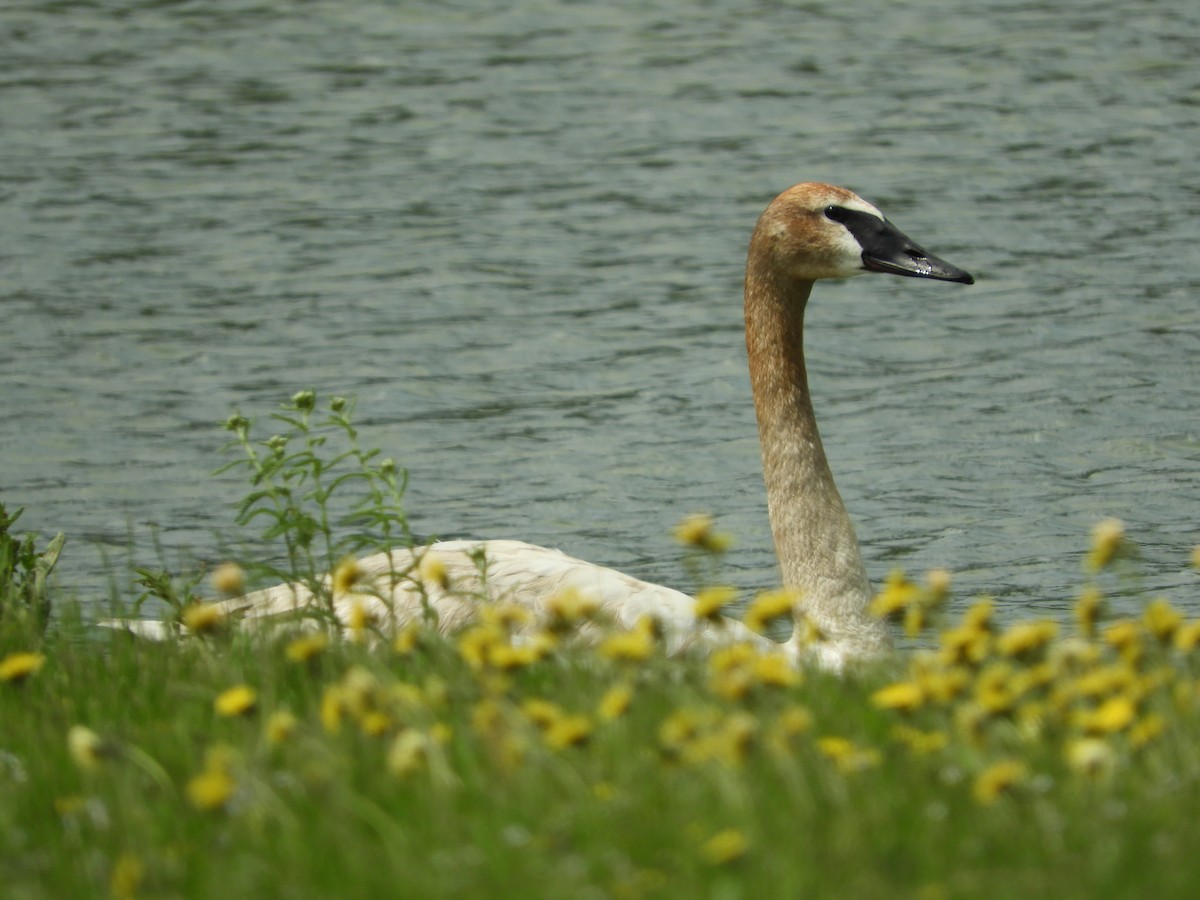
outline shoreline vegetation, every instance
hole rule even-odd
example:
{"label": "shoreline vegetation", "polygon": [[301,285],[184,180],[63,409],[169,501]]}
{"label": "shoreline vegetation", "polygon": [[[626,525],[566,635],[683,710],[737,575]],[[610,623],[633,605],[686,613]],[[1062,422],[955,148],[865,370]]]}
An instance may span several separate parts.
{"label": "shoreline vegetation", "polygon": [[[169,625],[161,642],[98,626],[75,604],[56,598],[49,575],[65,544],[13,531],[18,516],[0,509],[0,885],[10,898],[473,896],[616,897],[1190,897],[1200,894],[1200,871],[1192,862],[1200,834],[1200,623],[1164,597],[1147,597],[1137,615],[1115,615],[1107,601],[1127,597],[1138,568],[1133,544],[1115,519],[1095,528],[1070,621],[1004,618],[987,598],[950,615],[951,577],[946,572],[888,576],[873,607],[923,647],[839,676],[789,666],[783,654],[737,645],[676,657],[665,655],[651,620],[624,632],[600,620],[584,595],[563,595],[550,622],[531,637],[521,608],[491,603],[462,632],[442,637],[430,620],[386,632],[367,617],[343,627],[329,611],[334,593],[353,588],[356,556],[413,541],[404,513],[405,471],[358,441],[351,402],[303,391],[271,419],[280,432],[261,441],[241,414],[229,418],[230,449],[251,483],[237,518],[278,551],[279,565],[225,563],[206,573],[136,568],[138,596],[110,604],[113,617],[159,613]],[[744,620],[765,631],[792,616],[784,591],[743,598],[718,580],[728,538],[700,516],[677,530],[703,617],[746,606]],[[283,580],[300,582],[328,603],[282,625],[245,631],[208,601]],[[573,639],[585,624],[599,640]]]}

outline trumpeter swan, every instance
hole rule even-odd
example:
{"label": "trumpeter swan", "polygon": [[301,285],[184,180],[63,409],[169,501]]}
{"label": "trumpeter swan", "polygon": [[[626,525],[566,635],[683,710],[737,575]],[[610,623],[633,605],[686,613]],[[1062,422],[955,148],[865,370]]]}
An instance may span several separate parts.
{"label": "trumpeter swan", "polygon": [[[750,242],[744,290],[746,339],[771,524],[784,584],[800,597],[795,613],[815,625],[822,639],[810,644],[798,628],[784,647],[797,661],[810,654],[822,666],[840,670],[847,661],[878,655],[892,645],[885,623],[867,613],[872,593],[853,527],[826,461],[810,397],[803,350],[804,313],[814,282],[873,272],[971,284],[972,276],[922,249],[896,228],[875,207],[848,190],[822,183],[801,183],[776,196],[759,218]],[[630,627],[648,613],[659,620],[672,649],[698,642],[748,641],[779,647],[734,620],[716,624],[697,617],[692,597],[551,550],[515,541],[454,541],[379,554],[358,561],[355,591],[334,596],[335,611],[344,622],[365,611],[380,623],[400,624],[422,613],[420,562],[425,553],[437,560],[437,578],[424,578],[425,600],[437,610],[439,625],[446,632],[460,627],[472,617],[481,596],[514,602],[545,616],[549,600],[571,587],[593,598],[616,622]],[[304,587],[284,584],[222,603],[223,607],[253,620],[290,612],[314,602]],[[481,579],[476,555],[486,556],[486,579]]]}

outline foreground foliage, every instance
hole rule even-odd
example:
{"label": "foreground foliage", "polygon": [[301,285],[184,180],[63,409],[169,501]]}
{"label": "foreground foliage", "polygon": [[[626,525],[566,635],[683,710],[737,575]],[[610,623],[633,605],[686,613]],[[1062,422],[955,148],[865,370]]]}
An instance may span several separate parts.
{"label": "foreground foliage", "polygon": [[[1200,622],[1156,598],[1136,617],[1105,614],[1130,546],[1117,522],[1097,528],[1073,621],[1001,621],[986,599],[948,618],[949,576],[934,572],[919,584],[893,574],[876,600],[876,612],[894,619],[925,648],[843,679],[788,667],[781,656],[738,645],[683,659],[663,656],[651,621],[628,632],[606,631],[583,597],[562,597],[559,617],[531,636],[520,608],[490,605],[467,630],[444,639],[426,622],[386,635],[364,621],[343,632],[323,615],[268,632],[244,634],[168,580],[152,579],[193,637],[154,643],[91,628],[67,608],[46,634],[31,616],[0,622],[0,880],[6,897],[701,896],[727,897],[1196,896],[1200,878],[1191,858],[1200,833],[1195,812],[1200,795]],[[315,534],[327,554],[343,553],[326,519],[297,512],[298,483],[329,497],[307,439],[300,458],[311,477],[288,476],[286,463],[273,469],[290,492],[283,502],[266,487],[242,509],[271,508],[270,521],[305,523],[288,552],[305,574],[326,563],[309,552]],[[679,538],[704,553],[725,550],[708,523],[691,522]],[[728,589],[711,588],[697,597],[704,616],[733,600]],[[241,590],[244,574],[228,566],[211,574],[215,590]],[[780,591],[752,603],[749,619],[776,616]],[[400,481],[384,479],[381,497],[398,506]],[[602,633],[586,645],[573,637],[584,622]],[[247,423],[237,421],[238,447],[251,446]]]}

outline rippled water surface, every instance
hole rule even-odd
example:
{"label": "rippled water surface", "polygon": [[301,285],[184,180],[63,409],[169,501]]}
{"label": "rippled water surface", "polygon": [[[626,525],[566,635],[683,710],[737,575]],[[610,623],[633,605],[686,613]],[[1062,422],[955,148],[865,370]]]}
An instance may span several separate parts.
{"label": "rippled water surface", "polygon": [[299,388],[357,396],[363,438],[410,467],[412,522],[421,534],[522,537],[658,580],[682,581],[669,529],[686,512],[711,509],[739,539],[730,577],[749,588],[775,579],[742,338],[740,287],[746,240],[757,215],[776,192],[800,179],[841,182],[871,199],[917,241],[976,274],[974,287],[877,277],[819,285],[809,312],[809,366],[827,448],[875,579],[893,567],[954,569],[964,595],[988,590],[1013,608],[1061,610],[1077,582],[1087,530],[1104,514],[1124,518],[1143,549],[1146,590],[1164,589],[1196,611],[1197,579],[1185,560],[1200,537],[1200,170],[1200,5],[930,1],[919,3],[521,3],[503,12],[490,3],[6,0],[0,29],[0,501],[26,509],[21,526],[71,537],[60,580],[85,599],[106,595],[103,553],[152,559],[151,538],[211,560],[243,488],[235,474],[212,478],[226,436],[218,424],[235,408],[260,419]]}

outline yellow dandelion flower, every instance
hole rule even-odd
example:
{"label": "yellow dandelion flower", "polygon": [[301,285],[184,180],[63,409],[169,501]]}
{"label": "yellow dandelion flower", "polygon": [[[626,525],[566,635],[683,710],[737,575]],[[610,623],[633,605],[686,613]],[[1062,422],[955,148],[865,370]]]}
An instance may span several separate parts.
{"label": "yellow dandelion flower", "polygon": [[546,744],[553,749],[559,750],[579,745],[585,742],[591,735],[593,728],[592,722],[587,716],[575,714],[562,716],[551,722],[544,732],[544,739]]}
{"label": "yellow dandelion flower", "polygon": [[802,679],[786,655],[782,653],[764,653],[756,656],[752,662],[752,673],[754,678],[759,684],[770,687],[790,687],[799,684]]}
{"label": "yellow dandelion flower", "polygon": [[1124,730],[1134,722],[1137,712],[1135,704],[1127,696],[1116,696],[1106,700],[1094,710],[1084,712],[1080,717],[1080,725],[1087,734],[1107,734]]}
{"label": "yellow dandelion flower", "polygon": [[215,592],[222,595],[235,596],[243,594],[245,586],[245,572],[238,564],[230,562],[225,562],[215,567],[210,575],[210,584]]}
{"label": "yellow dandelion flower", "polygon": [[506,642],[506,636],[502,630],[491,624],[479,624],[467,629],[460,634],[457,641],[457,649],[459,654],[472,669],[479,670],[489,664],[493,647]]}
{"label": "yellow dandelion flower", "polygon": [[421,623],[413,619],[397,630],[394,636],[392,645],[395,652],[402,655],[407,655],[413,652],[419,644],[421,632]]}
{"label": "yellow dandelion flower", "polygon": [[1183,616],[1166,598],[1158,598],[1148,604],[1143,614],[1142,623],[1147,633],[1156,639],[1164,643],[1171,642],[1183,622]]}
{"label": "yellow dandelion flower", "polygon": [[1015,681],[1013,669],[1005,663],[993,663],[981,671],[975,683],[975,700],[977,705],[989,715],[1002,715],[1011,711],[1019,697],[1018,686]]}
{"label": "yellow dandelion flower", "polygon": [[1180,625],[1175,634],[1174,645],[1177,650],[1184,653],[1190,653],[1200,645],[1200,620],[1191,620]]}
{"label": "yellow dandelion flower", "polygon": [[332,590],[335,597],[350,593],[364,575],[357,559],[350,557],[345,557],[335,567],[332,576]]}
{"label": "yellow dandelion flower", "polygon": [[901,724],[893,727],[891,734],[893,739],[909,748],[912,752],[918,755],[932,755],[946,748],[949,742],[949,737],[944,732],[936,731],[925,731],[906,725]]}
{"label": "yellow dandelion flower", "polygon": [[1028,770],[1024,763],[1017,760],[1009,759],[997,762],[980,773],[974,781],[972,792],[976,801],[984,805],[994,804],[1003,794],[1010,792],[1028,778]]}
{"label": "yellow dandelion flower", "polygon": [[1131,664],[1135,663],[1140,659],[1143,650],[1142,641],[1142,632],[1138,623],[1131,620],[1121,620],[1114,622],[1105,629],[1102,636],[1103,642],[1117,650],[1125,661]]}
{"label": "yellow dandelion flower", "polygon": [[349,605],[346,615],[346,624],[351,633],[351,640],[355,642],[362,642],[366,637],[365,633],[367,629],[377,624],[377,617],[375,612],[365,599],[361,597],[355,597]]}
{"label": "yellow dandelion flower", "polygon": [[712,866],[723,866],[734,862],[744,857],[749,848],[749,842],[744,833],[734,828],[726,828],[714,834],[701,844],[700,851],[702,857],[706,863]]}
{"label": "yellow dandelion flower", "polygon": [[99,768],[103,761],[112,754],[114,748],[95,732],[85,726],[75,725],[68,730],[67,737],[68,753],[76,765],[84,771],[93,771]]}
{"label": "yellow dandelion flower", "polygon": [[1104,604],[1103,595],[1099,590],[1093,587],[1089,587],[1082,592],[1075,605],[1074,612],[1081,634],[1088,638],[1094,637],[1098,621],[1103,611]]}
{"label": "yellow dandelion flower", "polygon": [[311,660],[326,650],[330,642],[327,634],[323,632],[314,632],[294,639],[285,647],[285,656],[290,661],[303,663]]}
{"label": "yellow dandelion flower", "polygon": [[787,736],[793,736],[806,732],[811,728],[813,721],[811,712],[805,708],[797,706],[790,706],[780,712],[776,720],[776,726],[780,733]]}
{"label": "yellow dandelion flower", "polygon": [[698,592],[695,599],[695,614],[698,619],[717,622],[723,619],[725,607],[737,598],[737,589],[727,586],[712,586]]}
{"label": "yellow dandelion flower", "polygon": [[920,602],[922,595],[921,589],[915,584],[900,570],[894,570],[887,577],[881,590],[871,602],[869,609],[872,615],[881,618],[896,618],[910,607]]}
{"label": "yellow dandelion flower", "polygon": [[144,868],[140,858],[130,852],[123,852],[116,859],[113,864],[109,879],[110,892],[116,900],[133,900],[138,894],[141,888],[144,876]]}
{"label": "yellow dandelion flower", "polygon": [[761,633],[773,622],[785,617],[792,617],[799,598],[799,593],[793,589],[785,588],[761,593],[751,605],[744,618],[744,622],[751,630]]}
{"label": "yellow dandelion flower", "polygon": [[1120,556],[1125,548],[1125,525],[1117,518],[1105,518],[1093,527],[1091,548],[1085,560],[1085,566],[1089,571],[1096,572],[1103,569]]}
{"label": "yellow dandelion flower", "polygon": [[386,765],[391,774],[398,777],[405,777],[423,768],[426,763],[429,750],[429,737],[415,729],[406,729],[396,736],[391,743],[387,754]]}
{"label": "yellow dandelion flower", "polygon": [[527,643],[517,646],[505,643],[499,643],[492,647],[489,656],[489,663],[498,670],[507,671],[529,666],[543,658],[546,654],[546,647],[539,643]]}
{"label": "yellow dandelion flower", "polygon": [[818,750],[831,761],[841,774],[850,774],[878,766],[882,761],[882,754],[876,748],[860,748],[846,738],[831,736],[817,740]]}
{"label": "yellow dandelion flower", "polygon": [[1064,749],[1064,756],[1069,767],[1077,772],[1093,778],[1108,776],[1115,768],[1116,754],[1112,747],[1107,741],[1097,738],[1081,738],[1069,742]]}
{"label": "yellow dandelion flower", "polygon": [[197,634],[212,634],[220,631],[227,625],[227,618],[225,613],[217,604],[209,603],[196,603],[188,605],[182,612],[180,618],[181,623],[191,632]]}
{"label": "yellow dandelion flower", "polygon": [[391,731],[394,723],[392,716],[382,710],[372,710],[365,711],[357,721],[361,732],[368,737],[380,737]]}
{"label": "yellow dandelion flower", "polygon": [[0,682],[11,683],[20,683],[40,670],[46,662],[46,658],[43,654],[31,652],[16,652],[5,656],[0,662]]}
{"label": "yellow dandelion flower", "polygon": [[914,682],[900,682],[885,687],[875,692],[872,696],[872,703],[879,708],[910,712],[920,708],[925,702],[925,692],[919,684]]}
{"label": "yellow dandelion flower", "polygon": [[996,639],[996,649],[1000,654],[1011,657],[1022,656],[1033,653],[1046,647],[1054,640],[1058,632],[1058,623],[1051,620],[1039,620],[1015,623]]}
{"label": "yellow dandelion flower", "polygon": [[1151,712],[1135,723],[1130,729],[1128,735],[1130,745],[1135,748],[1140,748],[1157,739],[1165,731],[1166,721],[1161,715],[1155,712]]}
{"label": "yellow dandelion flower", "polygon": [[322,695],[319,716],[323,727],[326,732],[332,734],[339,732],[345,711],[343,692],[339,686],[327,686]]}
{"label": "yellow dandelion flower", "polygon": [[920,605],[912,605],[905,610],[903,620],[903,626],[906,637],[916,638],[924,630],[928,619],[928,615],[924,606]]}
{"label": "yellow dandelion flower", "polygon": [[521,710],[528,720],[542,728],[546,728],[564,716],[563,710],[556,704],[550,701],[539,698],[527,698],[521,705]]}
{"label": "yellow dandelion flower", "polygon": [[935,568],[928,571],[925,576],[927,592],[926,605],[933,607],[939,607],[949,596],[952,585],[952,574],[945,568]]}
{"label": "yellow dandelion flower", "polygon": [[592,619],[599,611],[599,601],[593,596],[572,587],[554,594],[547,602],[546,611],[552,630],[564,631],[584,621]]}
{"label": "yellow dandelion flower", "polygon": [[687,517],[675,528],[674,534],[677,541],[685,546],[693,547],[711,553],[723,553],[732,546],[732,538],[727,534],[715,530],[713,519],[709,515],[700,514]]}
{"label": "yellow dandelion flower", "polygon": [[247,685],[241,684],[228,689],[219,694],[214,700],[214,708],[217,714],[224,717],[233,717],[246,714],[255,708],[257,701],[257,693]]}
{"label": "yellow dandelion flower", "polygon": [[226,768],[209,768],[190,779],[186,787],[187,796],[194,807],[202,811],[211,811],[224,807],[236,789],[236,782]]}
{"label": "yellow dandelion flower", "polygon": [[497,602],[485,606],[481,609],[480,618],[485,625],[492,625],[506,632],[517,631],[533,623],[533,615],[528,609],[515,603]]}
{"label": "yellow dandelion flower", "polygon": [[603,721],[612,721],[624,715],[630,706],[633,696],[633,686],[626,682],[615,685],[606,692],[598,704],[597,714]]}
{"label": "yellow dandelion flower", "polygon": [[295,715],[286,710],[278,710],[268,718],[264,730],[267,741],[274,746],[283,743],[292,737],[299,725],[299,721]]}
{"label": "yellow dandelion flower", "polygon": [[642,618],[634,628],[628,631],[611,634],[602,641],[598,648],[598,652],[602,657],[617,661],[637,662],[647,660],[653,653],[655,648],[654,633],[655,629],[653,620],[647,616]]}
{"label": "yellow dandelion flower", "polygon": [[434,550],[426,550],[422,555],[417,567],[417,572],[423,584],[435,586],[442,590],[448,589],[450,584],[450,576],[444,558]]}

